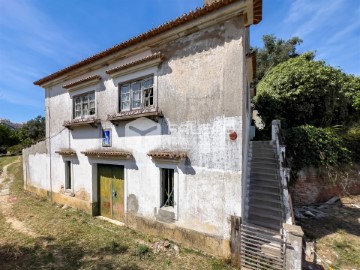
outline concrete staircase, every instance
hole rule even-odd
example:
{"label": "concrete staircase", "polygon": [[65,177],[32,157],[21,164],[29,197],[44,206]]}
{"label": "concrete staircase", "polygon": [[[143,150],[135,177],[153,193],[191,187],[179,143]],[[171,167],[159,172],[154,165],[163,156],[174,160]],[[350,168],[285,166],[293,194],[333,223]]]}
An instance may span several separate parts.
{"label": "concrete staircase", "polygon": [[274,231],[279,232],[282,227],[284,219],[282,206],[281,183],[279,169],[279,163],[274,146],[271,143],[271,141],[252,141],[250,144],[250,148],[249,163],[250,173],[247,185],[248,194],[247,203],[247,221],[252,224],[269,229]]}

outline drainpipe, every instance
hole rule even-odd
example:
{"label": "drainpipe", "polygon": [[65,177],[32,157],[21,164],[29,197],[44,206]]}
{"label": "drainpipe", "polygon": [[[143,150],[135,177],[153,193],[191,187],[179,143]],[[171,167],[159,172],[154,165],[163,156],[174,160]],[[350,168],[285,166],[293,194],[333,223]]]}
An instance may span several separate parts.
{"label": "drainpipe", "polygon": [[[50,105],[50,98],[48,101],[48,117],[49,121],[48,122],[49,130],[49,134],[48,138],[49,142],[49,153],[50,159],[49,163],[50,169],[49,168],[50,184],[50,199],[51,203],[53,201],[52,190],[52,160],[51,143],[51,135],[50,137],[51,131],[51,122]],[[48,90],[48,93],[50,93],[50,90]]]}

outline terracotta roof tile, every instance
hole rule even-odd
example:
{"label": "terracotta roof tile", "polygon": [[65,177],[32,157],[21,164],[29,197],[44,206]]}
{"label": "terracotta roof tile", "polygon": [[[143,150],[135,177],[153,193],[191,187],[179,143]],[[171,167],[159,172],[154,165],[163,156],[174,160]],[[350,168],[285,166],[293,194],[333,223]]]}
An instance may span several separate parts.
{"label": "terracotta roof tile", "polygon": [[92,75],[94,76],[90,76],[86,78],[84,78],[80,80],[64,85],[63,84],[63,88],[67,89],[81,84],[87,82],[97,79],[97,80],[101,80],[101,76],[97,75]]}
{"label": "terracotta roof tile", "polygon": [[80,126],[89,125],[95,127],[101,122],[100,119],[98,119],[94,117],[89,117],[87,118],[75,119],[68,121],[64,121],[63,126],[70,129],[73,127]]}
{"label": "terracotta roof tile", "polygon": [[72,149],[61,149],[57,151],[54,152],[59,154],[61,155],[68,156],[74,156],[76,155],[76,151]]}
{"label": "terracotta roof tile", "polygon": [[81,153],[89,157],[116,157],[121,158],[128,159],[132,157],[132,153],[127,151],[121,150],[89,150],[87,151],[82,151]]}
{"label": "terracotta roof tile", "polygon": [[112,74],[128,68],[144,63],[148,62],[149,61],[157,59],[161,59],[163,57],[161,53],[159,52],[152,55],[146,57],[142,59],[125,64],[106,71],[106,73],[111,75]]}
{"label": "terracotta roof tile", "polygon": [[168,151],[156,150],[152,150],[154,151],[150,151],[147,155],[153,158],[162,159],[166,159],[177,160],[184,159],[187,157],[187,153],[186,152],[178,151]]}
{"label": "terracotta roof tile", "polygon": [[[241,0],[221,0],[211,4],[195,10],[176,18],[176,19],[165,23],[144,33],[132,38],[117,45],[83,60],[75,64],[65,68],[61,70],[34,82],[35,85],[41,85],[52,80],[70,72],[94,62],[107,56],[109,56],[124,49],[134,45],[177,27],[193,20],[199,18],[208,14],[223,7],[224,7]],[[262,0],[254,0],[254,8],[256,8],[256,15],[254,12],[254,18],[259,22],[262,17]]]}

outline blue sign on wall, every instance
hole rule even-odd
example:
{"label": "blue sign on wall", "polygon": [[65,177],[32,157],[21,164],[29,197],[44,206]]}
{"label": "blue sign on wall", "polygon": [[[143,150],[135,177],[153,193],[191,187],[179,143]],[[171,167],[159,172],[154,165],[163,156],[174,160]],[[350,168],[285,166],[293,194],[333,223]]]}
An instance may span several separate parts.
{"label": "blue sign on wall", "polygon": [[109,129],[103,129],[102,136],[102,145],[105,146],[111,146],[111,130]]}

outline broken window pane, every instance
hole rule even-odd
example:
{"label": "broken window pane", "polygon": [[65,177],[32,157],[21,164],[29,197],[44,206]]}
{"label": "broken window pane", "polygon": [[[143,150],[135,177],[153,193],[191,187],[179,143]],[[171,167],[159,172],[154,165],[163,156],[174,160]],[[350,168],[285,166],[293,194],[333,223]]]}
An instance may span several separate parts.
{"label": "broken window pane", "polygon": [[167,206],[174,207],[174,169],[167,169],[163,168],[161,169],[162,195],[162,202],[161,207]]}

